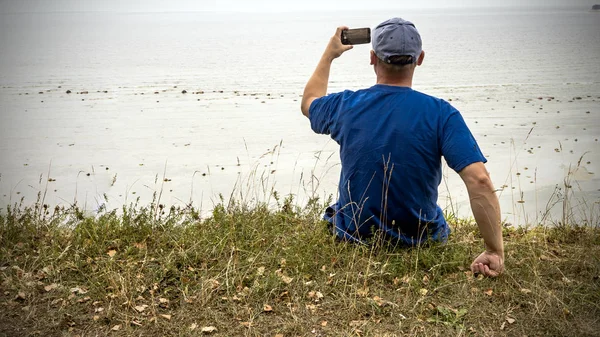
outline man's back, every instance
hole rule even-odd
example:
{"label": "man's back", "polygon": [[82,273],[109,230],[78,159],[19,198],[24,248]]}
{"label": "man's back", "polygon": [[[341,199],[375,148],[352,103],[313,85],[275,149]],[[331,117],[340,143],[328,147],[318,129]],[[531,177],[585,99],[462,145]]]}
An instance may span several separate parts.
{"label": "man's back", "polygon": [[[323,97],[314,101],[310,108],[311,126],[315,132],[328,134],[339,143],[342,168],[339,186],[339,199],[333,209],[337,214],[331,214],[338,236],[364,238],[373,235],[373,228],[383,231],[388,237],[400,240],[403,244],[414,245],[429,237],[438,240],[445,240],[449,231],[441,210],[437,204],[437,189],[441,179],[441,155],[447,151],[454,160],[452,167],[464,166],[473,159],[452,151],[451,147],[460,148],[471,147],[475,144],[472,138],[466,140],[467,144],[456,144],[444,136],[449,132],[455,133],[464,123],[458,112],[446,102],[405,87],[382,85],[377,85],[357,92],[348,91]],[[483,157],[479,151],[474,154],[467,151],[466,155],[475,156],[478,161]]]}

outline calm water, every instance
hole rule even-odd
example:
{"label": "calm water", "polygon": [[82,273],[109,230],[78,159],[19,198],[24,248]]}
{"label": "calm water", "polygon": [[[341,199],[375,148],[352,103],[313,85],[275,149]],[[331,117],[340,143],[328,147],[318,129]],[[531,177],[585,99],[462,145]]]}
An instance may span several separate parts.
{"label": "calm water", "polygon": [[[460,11],[449,12],[363,13],[238,14],[192,13],[71,13],[0,15],[0,205],[17,202],[34,203],[38,192],[46,190],[45,203],[67,205],[76,202],[92,211],[105,202],[110,210],[140,198],[141,205],[151,201],[153,193],[162,191],[160,202],[166,205],[192,203],[209,211],[221,192],[227,199],[233,190],[237,198],[265,200],[269,190],[296,194],[300,203],[313,194],[325,197],[336,192],[339,169],[337,145],[324,136],[314,135],[298,109],[301,92],[336,25],[355,27],[372,26],[394,15],[414,21],[422,35],[427,58],[416,74],[414,89],[451,100],[464,116],[489,160],[487,165],[500,194],[504,218],[513,223],[561,220],[564,196],[574,216],[598,223],[600,212],[600,146],[600,14],[579,10],[541,11]],[[360,88],[374,84],[374,75],[368,59],[369,46],[357,46],[334,63],[329,91]],[[465,188],[456,174],[447,170],[447,178],[440,187],[440,204],[468,217],[469,209]]]}

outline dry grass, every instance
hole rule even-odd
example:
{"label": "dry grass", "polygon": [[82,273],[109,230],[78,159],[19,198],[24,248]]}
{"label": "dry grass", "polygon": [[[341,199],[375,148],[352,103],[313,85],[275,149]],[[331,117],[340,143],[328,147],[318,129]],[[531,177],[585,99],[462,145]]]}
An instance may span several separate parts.
{"label": "dry grass", "polygon": [[[148,336],[277,336],[459,336],[600,336],[600,228],[571,226],[504,229],[507,273],[497,279],[474,278],[468,268],[471,261],[483,248],[476,226],[470,222],[451,218],[453,233],[448,244],[401,250],[382,244],[360,246],[337,242],[329,236],[320,217],[323,205],[315,199],[303,208],[295,207],[291,198],[282,201],[276,197],[278,207],[235,204],[217,206],[209,218],[202,219],[194,208],[166,209],[159,205],[124,207],[121,211],[104,212],[95,217],[87,217],[78,208],[47,210],[43,207],[10,207],[0,215],[0,336]],[[212,326],[216,331],[201,331]]]}

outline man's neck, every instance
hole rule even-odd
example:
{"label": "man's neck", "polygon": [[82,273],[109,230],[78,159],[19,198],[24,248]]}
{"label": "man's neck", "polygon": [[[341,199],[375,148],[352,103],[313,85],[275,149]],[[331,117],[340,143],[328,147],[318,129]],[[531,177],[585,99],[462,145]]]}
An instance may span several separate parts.
{"label": "man's neck", "polygon": [[400,81],[396,80],[390,80],[382,79],[378,78],[376,83],[379,84],[392,86],[407,87],[412,87],[412,80],[404,80]]}
{"label": "man's neck", "polygon": [[412,76],[377,76],[377,80],[376,83],[379,84],[394,86],[408,87],[412,87]]}
{"label": "man's neck", "polygon": [[407,87],[411,88],[414,72],[414,67],[400,72],[390,72],[381,66],[376,64],[374,68],[376,76],[376,83],[379,84],[393,86]]}

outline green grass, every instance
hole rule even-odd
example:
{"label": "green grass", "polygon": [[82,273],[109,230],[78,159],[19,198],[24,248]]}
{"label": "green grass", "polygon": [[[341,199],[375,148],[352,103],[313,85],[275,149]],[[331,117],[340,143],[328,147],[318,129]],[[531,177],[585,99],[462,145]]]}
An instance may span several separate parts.
{"label": "green grass", "polygon": [[[0,336],[196,336],[203,335],[226,336],[444,336],[600,336],[600,227],[567,226],[524,228],[505,228],[506,273],[496,279],[476,278],[468,269],[472,259],[484,249],[474,222],[451,219],[453,232],[448,244],[408,249],[398,249],[384,245],[363,246],[335,242],[320,219],[324,204],[315,199],[303,207],[296,206],[291,198],[276,198],[277,206],[236,204],[218,205],[210,217],[202,218],[194,208],[170,208],[154,205],[146,207],[131,206],[90,217],[77,208],[10,207],[0,212]],[[203,327],[215,327],[216,331],[202,333]]]}

